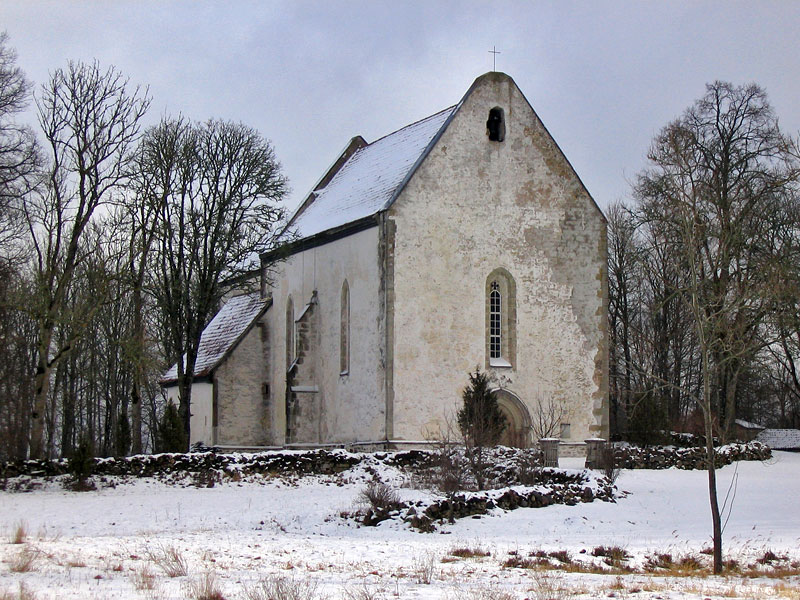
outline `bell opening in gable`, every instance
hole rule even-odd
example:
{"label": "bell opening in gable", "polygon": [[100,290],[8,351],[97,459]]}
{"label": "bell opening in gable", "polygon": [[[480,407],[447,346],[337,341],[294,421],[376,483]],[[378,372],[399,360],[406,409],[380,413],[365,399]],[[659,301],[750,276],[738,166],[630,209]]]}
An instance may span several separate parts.
{"label": "bell opening in gable", "polygon": [[502,108],[498,107],[494,107],[489,112],[489,116],[486,124],[488,137],[490,141],[500,142],[504,141],[505,133],[504,113]]}

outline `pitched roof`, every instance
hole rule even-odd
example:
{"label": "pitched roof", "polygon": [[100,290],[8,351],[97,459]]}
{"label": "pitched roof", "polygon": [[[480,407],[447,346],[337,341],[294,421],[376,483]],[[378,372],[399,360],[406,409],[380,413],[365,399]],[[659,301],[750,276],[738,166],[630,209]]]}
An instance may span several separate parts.
{"label": "pitched roof", "polygon": [[766,428],[758,424],[754,423],[741,419],[736,419],[735,424],[745,429],[755,429],[762,430]]}
{"label": "pitched roof", "polygon": [[290,220],[286,230],[301,239],[363,219],[386,209],[396,197],[446,125],[457,106],[453,106],[403,128],[360,148],[353,152],[325,185],[313,191],[310,196],[297,210]]}
{"label": "pitched roof", "polygon": [[[197,357],[194,373],[195,378],[209,375],[235,347],[257,318],[264,312],[272,301],[268,299],[261,299],[259,292],[232,297],[215,316],[203,331]],[[177,363],[164,374],[160,382],[163,386],[177,382]]]}
{"label": "pitched roof", "polygon": [[765,429],[757,435],[755,439],[777,450],[786,449],[800,449],[800,430],[796,429]]}

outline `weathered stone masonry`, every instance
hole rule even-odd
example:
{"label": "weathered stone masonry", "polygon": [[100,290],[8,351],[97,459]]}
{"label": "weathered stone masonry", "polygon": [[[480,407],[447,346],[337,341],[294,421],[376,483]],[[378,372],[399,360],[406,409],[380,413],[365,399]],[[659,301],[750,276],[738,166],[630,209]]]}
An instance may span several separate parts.
{"label": "weathered stone masonry", "polygon": [[478,78],[459,103],[369,144],[355,136],[290,220],[286,245],[280,253],[261,257],[273,278],[261,288],[271,304],[259,322],[217,366],[213,382],[216,443],[247,445],[360,444],[404,447],[444,434],[454,419],[469,372],[479,367],[493,376],[501,408],[513,423],[505,443],[524,446],[532,443],[531,424],[542,400],[563,406],[562,441],[578,450],[586,438],[608,435],[608,370],[606,220],[565,157],[511,77],[494,71]]}

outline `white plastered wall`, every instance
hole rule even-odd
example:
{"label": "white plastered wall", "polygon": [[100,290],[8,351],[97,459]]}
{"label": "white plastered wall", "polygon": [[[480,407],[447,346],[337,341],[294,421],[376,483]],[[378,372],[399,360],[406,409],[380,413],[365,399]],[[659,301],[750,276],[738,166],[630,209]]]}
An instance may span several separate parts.
{"label": "white plastered wall", "polygon": [[[294,254],[276,266],[272,285],[267,289],[274,301],[267,313],[271,335],[272,390],[275,410],[271,435],[273,444],[284,444],[286,421],[284,396],[286,383],[286,304],[288,296],[292,297],[295,319],[299,317],[316,290],[320,347],[316,355],[316,384],[320,397],[321,414],[307,417],[320,420],[317,438],[298,441],[312,443],[370,442],[385,439],[385,413],[383,361],[384,334],[378,228],[374,226],[340,239]],[[340,375],[340,350],[341,292],[344,279],[348,281],[350,297],[350,367],[348,374]]]}
{"label": "white plastered wall", "polygon": [[[213,384],[209,382],[193,382],[192,389],[190,419],[190,445],[200,442],[210,446],[215,443],[213,436]],[[177,408],[179,405],[178,386],[171,386],[166,388],[167,400],[172,402]]]}
{"label": "white plastered wall", "polygon": [[[485,285],[487,276],[498,267],[505,268],[516,281],[517,346],[515,367],[489,370],[534,413],[537,397],[556,399],[567,409],[572,442],[607,434],[606,228],[604,219],[512,81],[503,74],[487,74],[480,81],[387,215],[396,225],[394,260],[394,305],[393,418],[395,439],[418,440],[436,432],[457,411],[469,371],[486,365]],[[506,133],[504,142],[490,142],[485,132],[489,110],[497,106],[504,110]]]}

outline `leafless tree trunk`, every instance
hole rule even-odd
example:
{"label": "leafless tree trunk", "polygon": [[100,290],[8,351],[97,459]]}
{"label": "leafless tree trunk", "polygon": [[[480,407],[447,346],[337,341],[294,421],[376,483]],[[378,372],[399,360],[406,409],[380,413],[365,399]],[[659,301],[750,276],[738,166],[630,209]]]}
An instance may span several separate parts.
{"label": "leafless tree trunk", "polygon": [[20,299],[27,296],[29,283],[10,265],[0,263],[0,341],[3,359],[0,363],[0,460],[20,460],[26,458],[28,453],[28,435],[32,406],[33,379],[32,375],[35,358],[34,338],[35,324],[24,312],[16,308],[20,303]]}
{"label": "leafless tree trunk", "polygon": [[154,271],[149,263],[158,231],[158,211],[165,198],[157,196],[159,190],[168,189],[171,184],[152,180],[161,173],[156,169],[148,168],[158,158],[151,153],[158,150],[158,145],[142,143],[137,150],[132,166],[133,196],[125,211],[123,219],[127,227],[130,287],[133,305],[133,322],[128,357],[133,366],[133,377],[131,393],[131,450],[134,455],[143,452],[142,411],[148,386],[148,374],[154,367],[146,335],[147,322],[144,311],[153,307],[146,304],[146,291],[147,277]]}
{"label": "leafless tree trunk", "polygon": [[634,282],[637,257],[634,234],[635,225],[627,209],[620,203],[611,205],[607,212],[609,223],[608,235],[609,263],[609,325],[611,337],[610,375],[611,389],[611,433],[618,433],[626,430],[633,386],[633,375],[631,328],[633,324]]}
{"label": "leafless tree trunk", "polygon": [[699,349],[702,390],[695,398],[703,414],[714,542],[714,572],[722,570],[722,532],[716,487],[715,453],[713,443],[715,424],[721,419],[723,427],[733,422],[736,388],[741,369],[768,341],[757,334],[785,288],[781,279],[787,257],[796,255],[795,249],[775,246],[774,229],[784,227],[785,203],[797,197],[796,192],[800,172],[795,143],[782,135],[763,91],[756,86],[737,87],[719,81],[707,86],[707,93],[679,119],[665,127],[654,142],[648,157],[654,167],[640,174],[636,190],[644,220],[656,225],[678,243],[677,265],[686,275],[677,293],[689,310]]}
{"label": "leafless tree trunk", "polygon": [[[70,63],[66,70],[57,70],[43,89],[42,96],[37,102],[39,121],[46,140],[49,159],[46,184],[40,194],[30,195],[24,207],[28,230],[35,254],[36,287],[31,312],[38,325],[34,407],[32,417],[30,455],[37,458],[44,456],[44,423],[52,369],[72,348],[99,302],[80,307],[77,313],[65,314],[64,308],[76,270],[88,257],[81,243],[98,207],[113,200],[124,182],[129,151],[138,139],[141,119],[150,102],[139,89],[129,90],[128,81],[112,68],[102,73],[98,64]],[[55,345],[55,331],[66,320],[72,324],[73,335]]]}

